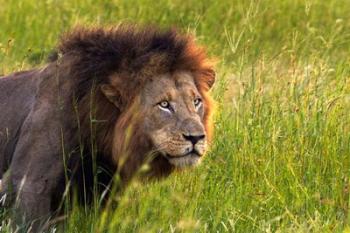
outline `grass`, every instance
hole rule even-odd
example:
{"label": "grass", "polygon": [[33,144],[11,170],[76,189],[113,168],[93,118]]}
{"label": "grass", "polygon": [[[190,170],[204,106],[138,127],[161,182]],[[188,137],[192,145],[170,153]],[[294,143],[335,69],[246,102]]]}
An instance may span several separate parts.
{"label": "grass", "polygon": [[[239,1],[189,0],[139,1],[121,0],[117,1],[89,0],[68,1],[0,0],[0,73],[7,74],[13,71],[26,69],[43,63],[46,56],[54,47],[59,35],[76,24],[114,24],[124,21],[159,24],[164,27],[174,25],[182,30],[196,34],[199,42],[207,47],[210,55],[217,58],[217,82],[213,91],[217,104],[215,141],[210,152],[201,166],[193,170],[174,175],[165,181],[143,185],[134,182],[120,200],[117,208],[101,211],[94,209],[87,211],[76,206],[63,227],[65,232],[298,232],[350,232],[349,204],[350,176],[350,4],[349,0],[293,0]],[[10,232],[7,221],[3,220],[3,232]]]}

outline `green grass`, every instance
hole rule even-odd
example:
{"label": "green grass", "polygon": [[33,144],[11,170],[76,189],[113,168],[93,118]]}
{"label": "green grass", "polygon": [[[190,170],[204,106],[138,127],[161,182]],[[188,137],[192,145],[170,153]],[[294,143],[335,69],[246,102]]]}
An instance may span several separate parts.
{"label": "green grass", "polygon": [[[174,175],[165,181],[142,185],[134,183],[121,198],[117,209],[103,211],[91,210],[86,212],[77,207],[69,214],[68,221],[64,224],[65,232],[277,232],[349,232],[350,145],[350,2],[346,0],[284,0],[247,1],[241,0],[135,1],[126,0],[112,1],[93,0],[68,1],[0,0],[0,75],[42,64],[43,60],[54,47],[60,34],[76,24],[94,24],[109,25],[121,22],[152,23],[166,27],[174,25],[182,30],[196,34],[199,43],[206,46],[210,55],[217,58],[217,82],[213,91],[217,104],[215,141],[210,152],[201,166],[193,170]],[[9,224],[3,219],[3,225]]]}

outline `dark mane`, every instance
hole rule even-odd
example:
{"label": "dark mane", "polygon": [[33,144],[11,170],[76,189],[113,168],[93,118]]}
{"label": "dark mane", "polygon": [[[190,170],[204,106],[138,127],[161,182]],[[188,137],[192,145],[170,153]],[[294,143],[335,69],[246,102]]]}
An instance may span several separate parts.
{"label": "dark mane", "polygon": [[208,63],[204,50],[200,47],[194,45],[193,37],[187,35],[179,34],[175,29],[163,30],[150,26],[141,28],[131,25],[122,25],[106,29],[97,27],[93,28],[87,28],[79,27],[65,34],[62,38],[58,48],[58,53],[62,58],[71,57],[71,70],[80,78],[79,82],[86,88],[86,82],[93,80],[97,83],[105,83],[108,76],[113,73],[122,73],[126,76],[134,80],[124,81],[131,83],[130,90],[147,80],[151,76],[181,70],[190,71],[194,73],[201,73],[206,82],[210,85],[214,80],[212,68]]}
{"label": "dark mane", "polygon": [[64,36],[59,46],[59,52],[63,55],[71,55],[80,58],[78,62],[80,66],[84,67],[83,71],[97,75],[103,75],[121,70],[132,72],[138,72],[147,66],[155,56],[162,56],[162,60],[158,61],[157,67],[164,67],[166,71],[174,70],[183,65],[181,59],[184,55],[188,41],[186,37],[179,36],[175,30],[162,31],[153,27],[149,27],[137,29],[133,26],[122,25],[120,26],[107,29],[97,28],[77,28]]}
{"label": "dark mane", "polygon": [[[89,28],[78,27],[63,36],[58,47],[58,58],[55,62],[63,64],[61,69],[70,74],[66,75],[71,78],[76,85],[74,89],[79,111],[81,134],[86,144],[95,141],[98,148],[97,152],[103,156],[111,158],[115,124],[118,129],[119,145],[127,144],[133,150],[140,150],[139,152],[133,151],[132,154],[144,154],[149,143],[144,140],[142,135],[134,134],[132,142],[134,145],[125,142],[125,133],[123,133],[132,122],[139,121],[135,117],[136,113],[130,114],[130,104],[134,103],[134,99],[147,81],[152,80],[159,75],[179,71],[186,71],[191,72],[200,93],[202,94],[206,110],[204,118],[204,123],[209,139],[212,131],[212,122],[210,118],[212,110],[211,99],[207,92],[214,82],[215,76],[211,62],[207,58],[205,50],[194,43],[194,36],[178,33],[175,29],[163,30],[151,26],[139,27],[131,25],[121,25],[116,27],[104,28],[97,27]],[[102,84],[107,83],[116,78],[121,82],[118,82],[120,94],[119,98],[125,102],[126,110],[117,108],[108,101],[98,87]],[[92,91],[96,87],[96,92]]]}

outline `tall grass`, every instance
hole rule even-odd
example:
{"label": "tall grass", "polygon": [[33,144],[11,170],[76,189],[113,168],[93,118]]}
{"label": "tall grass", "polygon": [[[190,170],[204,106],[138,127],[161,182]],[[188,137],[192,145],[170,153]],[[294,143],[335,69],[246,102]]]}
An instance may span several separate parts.
{"label": "tall grass", "polygon": [[[146,185],[134,182],[120,199],[116,209],[86,211],[75,205],[62,227],[65,232],[286,232],[342,232],[350,229],[349,203],[350,149],[350,2],[346,0],[293,0],[239,1],[189,0],[139,1],[121,0],[117,1],[89,0],[68,1],[0,0],[0,73],[6,74],[16,70],[26,69],[42,63],[49,52],[53,49],[60,34],[76,24],[100,24],[105,25],[128,21],[144,24],[153,23],[165,27],[174,25],[185,32],[190,31],[197,36],[199,42],[207,47],[210,55],[217,58],[217,82],[213,91],[217,104],[215,141],[203,164],[198,168],[173,175],[167,180]],[[3,224],[9,225],[4,219]]]}

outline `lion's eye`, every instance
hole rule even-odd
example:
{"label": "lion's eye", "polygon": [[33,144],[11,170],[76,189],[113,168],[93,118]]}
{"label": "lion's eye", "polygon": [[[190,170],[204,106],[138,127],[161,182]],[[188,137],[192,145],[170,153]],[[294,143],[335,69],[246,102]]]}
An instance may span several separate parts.
{"label": "lion's eye", "polygon": [[161,103],[160,101],[160,106],[164,108],[168,108],[169,106],[169,102],[167,101],[162,101]]}
{"label": "lion's eye", "polygon": [[168,101],[162,101],[158,104],[161,108],[165,109],[169,109],[170,107],[170,105]]}
{"label": "lion's eye", "polygon": [[200,105],[201,105],[202,101],[200,98],[196,98],[194,101],[194,104],[197,109]]}

